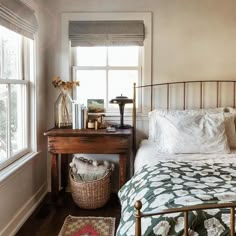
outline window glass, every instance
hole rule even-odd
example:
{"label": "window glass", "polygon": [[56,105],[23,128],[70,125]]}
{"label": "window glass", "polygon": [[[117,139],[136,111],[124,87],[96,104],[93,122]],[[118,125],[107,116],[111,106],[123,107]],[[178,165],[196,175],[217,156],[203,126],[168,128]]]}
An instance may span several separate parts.
{"label": "window glass", "polygon": [[8,109],[8,92],[7,85],[1,84],[0,85],[0,124],[0,163],[4,162],[7,158],[7,123],[8,117],[7,119]]}
{"label": "window glass", "polygon": [[109,66],[138,66],[138,59],[139,47],[135,46],[130,46],[128,47],[109,47],[108,50],[108,62]]}
{"label": "window glass", "polygon": [[4,27],[0,26],[0,54],[2,61],[1,59],[0,68],[0,74],[2,79],[21,79],[21,66],[20,68],[21,60],[21,40],[22,36],[14,32],[9,30]]}
{"label": "window glass", "polygon": [[[141,78],[139,78],[141,69],[139,61],[140,59],[140,48],[135,46],[127,46],[125,47],[79,47],[75,49],[76,54],[75,57],[78,65],[74,67],[75,75],[75,79],[80,81],[80,85],[77,90],[77,97],[82,103],[87,104],[87,99],[104,99],[104,104],[106,112],[117,110],[120,108],[115,104],[110,104],[109,101],[113,98],[122,94],[132,99],[133,93],[133,85],[134,81],[138,85]],[[131,108],[133,104],[127,104],[125,108]]]}
{"label": "window glass", "polygon": [[105,66],[106,64],[106,47],[77,47],[76,50],[76,65],[81,66]]}
{"label": "window glass", "polygon": [[[122,70],[124,71],[118,70],[110,70],[108,76],[108,100],[110,100],[116,97],[116,96],[120,96],[122,95],[132,99],[133,95],[133,90],[132,90],[134,81],[137,85],[138,81],[138,72],[134,70]],[[109,107],[112,108],[112,107],[116,108],[117,106],[117,104],[109,104]],[[132,105],[133,104],[126,104],[125,106],[126,108],[130,107],[131,109]]]}
{"label": "window glass", "polygon": [[19,152],[24,148],[26,148],[26,135],[27,129],[25,126],[25,121],[28,119],[25,117],[26,113],[26,104],[25,85],[19,85],[15,84],[17,85],[11,85],[10,88],[10,111],[11,109],[10,116],[10,128],[11,144],[10,146],[11,156],[18,153]]}
{"label": "window glass", "polygon": [[105,102],[106,96],[106,71],[104,70],[83,70],[81,71],[77,71],[77,78],[80,82],[80,86],[77,89],[77,96],[80,102],[86,105],[87,105],[87,99],[104,99]]}

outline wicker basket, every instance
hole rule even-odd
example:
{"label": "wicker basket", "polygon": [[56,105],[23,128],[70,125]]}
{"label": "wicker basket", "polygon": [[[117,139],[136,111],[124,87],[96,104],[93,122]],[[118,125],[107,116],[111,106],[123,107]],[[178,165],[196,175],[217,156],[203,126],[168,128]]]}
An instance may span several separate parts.
{"label": "wicker basket", "polygon": [[82,181],[74,180],[72,173],[69,174],[70,182],[72,197],[74,201],[80,208],[89,209],[94,209],[99,208],[105,205],[109,199],[110,198],[111,190],[111,183],[110,178],[111,174],[111,170],[109,170],[107,174],[103,177],[101,179],[90,181]]}

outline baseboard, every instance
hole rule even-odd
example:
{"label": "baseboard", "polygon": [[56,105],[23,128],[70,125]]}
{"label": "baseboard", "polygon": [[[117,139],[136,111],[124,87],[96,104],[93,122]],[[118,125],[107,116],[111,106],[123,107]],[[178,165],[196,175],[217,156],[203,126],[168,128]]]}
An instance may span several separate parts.
{"label": "baseboard", "polygon": [[41,186],[41,187],[27,202],[23,205],[12,219],[5,227],[0,233],[1,236],[11,236],[15,235],[20,228],[26,221],[37,207],[43,199],[47,193],[47,185],[46,183]]}

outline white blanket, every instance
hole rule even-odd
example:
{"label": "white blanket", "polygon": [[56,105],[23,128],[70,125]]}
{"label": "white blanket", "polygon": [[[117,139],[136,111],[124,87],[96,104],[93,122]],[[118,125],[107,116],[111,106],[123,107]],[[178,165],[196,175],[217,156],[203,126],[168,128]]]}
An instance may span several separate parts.
{"label": "white blanket", "polygon": [[187,161],[202,161],[215,162],[219,162],[236,163],[236,149],[232,150],[229,154],[168,154],[160,153],[158,152],[157,143],[149,140],[143,140],[141,143],[135,158],[134,168],[136,173],[142,166],[147,165],[153,165],[157,164],[157,162],[161,160],[166,160]]}

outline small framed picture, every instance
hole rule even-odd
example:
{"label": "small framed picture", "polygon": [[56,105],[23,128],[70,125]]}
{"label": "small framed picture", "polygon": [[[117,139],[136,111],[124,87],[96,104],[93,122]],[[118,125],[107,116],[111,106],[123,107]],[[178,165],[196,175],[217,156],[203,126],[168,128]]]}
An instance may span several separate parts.
{"label": "small framed picture", "polygon": [[104,99],[87,99],[87,105],[89,114],[90,113],[101,113],[105,111],[104,108]]}

